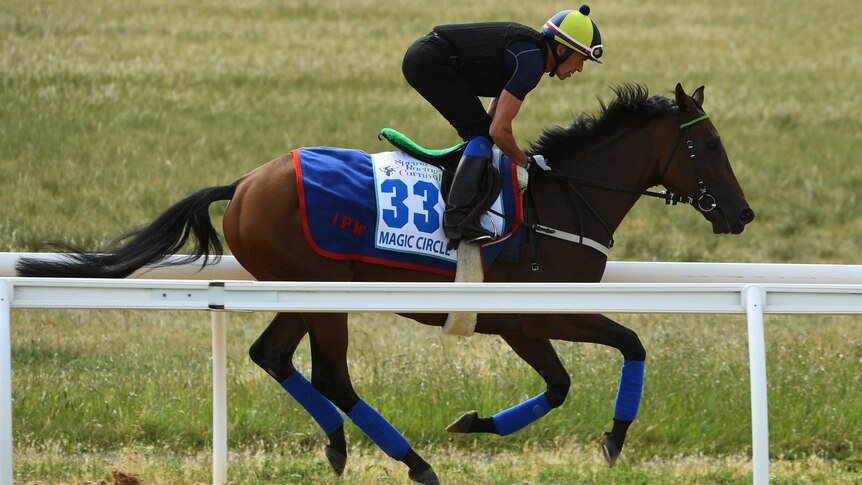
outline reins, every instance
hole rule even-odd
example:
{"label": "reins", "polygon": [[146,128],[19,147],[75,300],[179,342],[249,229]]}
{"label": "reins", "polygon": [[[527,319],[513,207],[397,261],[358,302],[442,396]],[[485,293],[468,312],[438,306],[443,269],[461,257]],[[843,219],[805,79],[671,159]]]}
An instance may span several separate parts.
{"label": "reins", "polygon": [[[656,191],[633,189],[623,186],[607,182],[573,176],[557,172],[551,171],[549,167],[546,171],[554,177],[565,180],[576,185],[588,186],[610,190],[657,198],[665,201],[666,205],[689,204],[695,203],[694,197],[681,195],[671,191],[654,192]],[[695,161],[696,155],[694,151],[693,142],[689,133],[688,128],[698,122],[709,118],[708,113],[680,124],[680,134],[674,147],[664,164],[660,179],[663,180],[669,169],[672,160],[677,151],[684,136],[686,137],[686,145],[690,153],[690,158],[694,166],[695,174],[698,179],[698,186],[701,196],[697,199],[699,208],[705,212],[709,212],[716,206],[714,197],[708,193]],[[702,207],[700,202],[705,196],[711,200],[708,207]]]}
{"label": "reins", "polygon": [[[706,113],[690,120],[679,123],[680,133],[673,149],[664,164],[659,181],[663,181],[670,167],[672,161],[684,137],[686,138],[686,144],[697,180],[697,184],[700,194],[697,199],[691,196],[685,196],[669,190],[658,192],[647,190],[640,190],[602,181],[577,177],[553,171],[550,166],[543,163],[537,163],[538,169],[550,175],[571,185],[573,191],[590,212],[597,218],[608,236],[610,242],[606,245],[580,235],[563,231],[536,223],[532,224],[505,216],[494,211],[492,212],[511,221],[522,225],[537,233],[584,245],[593,248],[607,256],[608,250],[614,246],[613,233],[595,209],[578,190],[578,186],[587,186],[644,196],[652,197],[664,200],[666,205],[689,204],[694,204],[703,212],[708,212],[718,207],[715,198],[709,193],[697,164],[693,141],[689,131],[689,127],[710,117]],[[579,205],[572,199],[571,204],[578,212],[579,227],[583,226]],[[532,269],[537,270],[538,266],[534,261]],[[573,198],[570,192],[566,192],[569,197]]]}

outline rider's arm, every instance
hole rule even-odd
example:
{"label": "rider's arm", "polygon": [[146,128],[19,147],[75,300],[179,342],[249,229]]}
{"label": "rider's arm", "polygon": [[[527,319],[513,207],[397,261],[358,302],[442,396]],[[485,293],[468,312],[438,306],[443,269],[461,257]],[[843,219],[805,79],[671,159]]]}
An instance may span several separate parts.
{"label": "rider's arm", "polygon": [[492,118],[490,134],[496,145],[518,165],[524,166],[528,163],[527,158],[523,151],[517,144],[512,131],[512,122],[519,110],[527,94],[536,87],[543,75],[545,65],[541,50],[534,44],[524,41],[514,41],[506,48],[505,66],[510,78],[505,88],[497,99],[493,100],[489,108],[489,114]]}
{"label": "rider's arm", "polygon": [[522,105],[522,101],[506,90],[503,90],[494,106],[495,111],[490,129],[490,134],[495,144],[514,162],[522,167],[527,165],[528,161],[526,155],[518,145],[514,137],[512,127],[512,122]]}

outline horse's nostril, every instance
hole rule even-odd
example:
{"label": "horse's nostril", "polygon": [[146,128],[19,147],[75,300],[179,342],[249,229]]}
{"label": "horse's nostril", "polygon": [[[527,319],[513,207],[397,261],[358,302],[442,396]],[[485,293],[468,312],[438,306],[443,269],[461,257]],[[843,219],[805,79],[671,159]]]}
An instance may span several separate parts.
{"label": "horse's nostril", "polygon": [[739,215],[739,219],[743,224],[747,224],[753,221],[755,217],[755,213],[751,208],[747,208],[740,211]]}

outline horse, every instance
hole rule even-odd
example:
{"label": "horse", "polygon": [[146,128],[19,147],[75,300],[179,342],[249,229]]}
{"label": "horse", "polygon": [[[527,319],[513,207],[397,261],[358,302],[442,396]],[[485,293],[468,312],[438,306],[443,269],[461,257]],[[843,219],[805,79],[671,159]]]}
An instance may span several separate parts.
{"label": "horse", "polygon": [[[523,261],[490,266],[484,278],[489,282],[600,282],[606,265],[608,252],[583,241],[599,242],[605,249],[612,246],[614,232],[641,195],[661,197],[669,204],[688,203],[710,223],[715,234],[740,234],[754,216],[730,164],[718,132],[703,109],[703,85],[689,96],[678,83],[673,98],[649,94],[641,84],[613,86],[617,98],[607,105],[602,101],[599,116],[580,114],[569,127],[549,126],[530,146],[528,155],[543,155],[550,171],[531,166],[528,192],[536,225],[521,221],[532,237],[527,238]],[[289,154],[270,161],[228,185],[205,188],[174,204],[149,224],[127,233],[96,253],[63,244],[60,248],[67,253],[64,261],[21,260],[16,268],[20,276],[123,278],[138,269],[201,260],[205,266],[224,252],[219,236],[211,222],[207,207],[215,201],[230,200],[223,218],[223,237],[238,262],[259,281],[384,281],[389,282],[452,281],[452,276],[376,264],[368,261],[326,258],[314,250],[303,233],[296,170]],[[299,402],[328,436],[325,455],[335,473],[342,474],[347,461],[343,413],[365,432],[386,454],[408,466],[408,477],[416,483],[433,484],[440,481],[430,464],[415,451],[403,435],[353,390],[347,364],[348,320],[346,314],[278,313],[249,350],[250,358]],[[506,436],[532,423],[565,402],[571,379],[551,343],[551,339],[599,344],[619,349],[623,360],[611,431],[602,433],[599,447],[608,465],[613,467],[623,448],[628,428],[637,416],[642,394],[646,352],[636,332],[600,314],[479,314],[475,332],[499,336],[545,380],[546,392],[486,418],[473,411],[462,414],[446,430],[453,433],[491,433]],[[307,333],[313,358],[311,382],[293,366],[293,354]],[[424,325],[443,326],[445,314],[406,314]],[[180,251],[188,242],[194,247],[185,259],[167,261],[167,256]],[[567,239],[550,236],[571,231],[579,235]],[[664,193],[649,192],[653,186],[664,186]]]}

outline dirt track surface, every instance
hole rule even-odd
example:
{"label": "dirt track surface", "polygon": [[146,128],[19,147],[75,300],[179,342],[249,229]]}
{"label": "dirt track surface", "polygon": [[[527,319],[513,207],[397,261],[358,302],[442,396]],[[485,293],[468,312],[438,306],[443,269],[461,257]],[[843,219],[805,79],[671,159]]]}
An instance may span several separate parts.
{"label": "dirt track surface", "polygon": [[[111,471],[113,481],[111,482],[104,480],[89,482],[79,482],[75,484],[63,483],[51,484],[39,481],[27,482],[21,485],[149,485],[149,484],[134,474],[128,471],[119,469],[115,469]],[[196,483],[192,485],[207,485],[200,483]]]}

